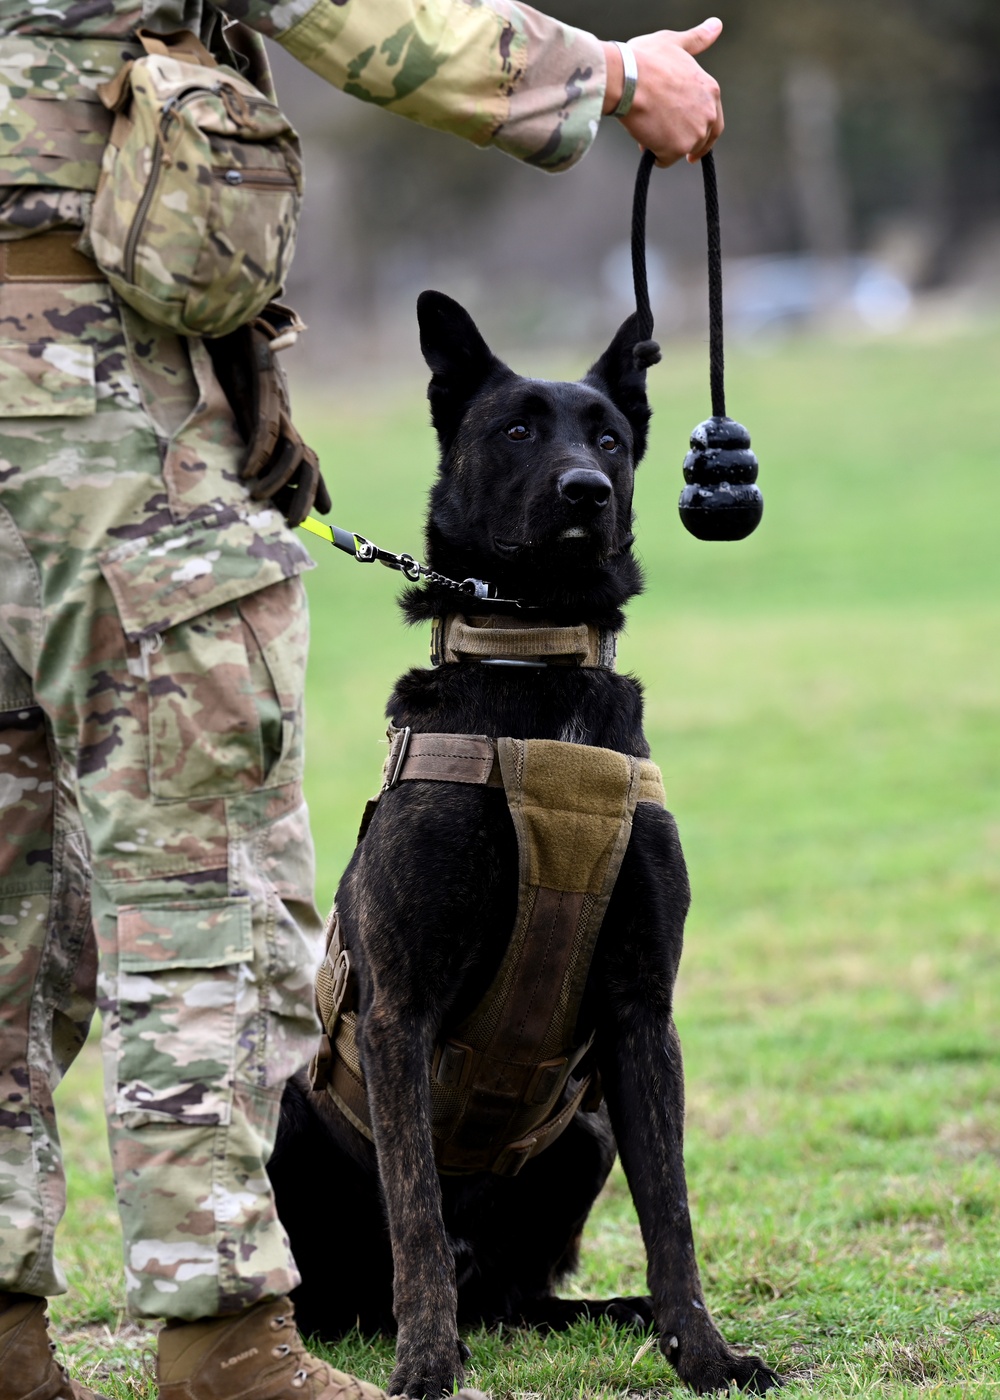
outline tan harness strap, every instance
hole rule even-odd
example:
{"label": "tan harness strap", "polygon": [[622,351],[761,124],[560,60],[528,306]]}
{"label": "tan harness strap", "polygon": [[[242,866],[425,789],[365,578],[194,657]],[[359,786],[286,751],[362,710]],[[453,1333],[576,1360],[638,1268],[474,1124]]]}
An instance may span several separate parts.
{"label": "tan harness strap", "polygon": [[[493,786],[504,786],[495,742],[486,736],[427,734],[414,734],[408,728],[398,729],[391,725],[386,732],[390,742],[389,752],[383,766],[383,792],[406,780],[444,781]],[[660,769],[652,760],[640,759],[639,802],[647,801],[665,808],[666,796]]]}
{"label": "tan harness strap", "polygon": [[[513,935],[496,977],[479,1005],[450,1035],[432,1073],[431,1100],[438,1166],[445,1171],[487,1170],[510,1174],[552,1142],[573,1117],[558,1108],[571,1076],[589,1046],[576,1024],[596,941],[628,841],[640,784],[640,761],[610,750],[553,741],[499,739],[499,759],[519,850],[519,900]],[[591,1086],[587,1077],[569,1095],[581,1101]]]}
{"label": "tan harness strap", "polygon": [[349,952],[342,938],[337,910],[333,908],[326,926],[327,948],[315,980],[317,1006],[324,1030],[317,1053],[310,1067],[310,1081],[314,1089],[326,1088],[340,1109],[358,1130],[371,1140],[366,1091],[356,1043],[356,985]]}
{"label": "tan harness strap", "polygon": [[650,802],[662,808],[666,808],[666,795],[661,770],[651,759],[641,759],[640,764],[640,776],[638,802]]}
{"label": "tan harness strap", "polygon": [[524,1164],[553,1143],[569,1125],[576,1113],[589,1097],[589,1107],[596,1110],[602,1098],[600,1092],[594,1093],[595,1076],[587,1075],[578,1081],[563,1107],[554,1115],[519,1141],[511,1142],[496,1155],[491,1169],[494,1174],[505,1176],[515,1176]]}
{"label": "tan harness strap", "polygon": [[389,726],[390,750],[383,768],[383,792],[406,780],[427,780],[479,784],[503,785],[496,759],[496,746],[489,737],[457,734],[413,734],[409,728],[399,729]]}

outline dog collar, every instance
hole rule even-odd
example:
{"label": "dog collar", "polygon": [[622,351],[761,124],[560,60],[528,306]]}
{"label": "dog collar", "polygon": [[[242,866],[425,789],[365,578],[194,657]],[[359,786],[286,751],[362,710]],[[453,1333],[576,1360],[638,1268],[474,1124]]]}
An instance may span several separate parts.
{"label": "dog collar", "polygon": [[467,662],[535,667],[550,666],[579,666],[614,670],[616,659],[616,632],[590,624],[557,627],[544,622],[528,623],[523,619],[505,616],[465,615],[454,613],[432,619],[431,662],[434,666]]}

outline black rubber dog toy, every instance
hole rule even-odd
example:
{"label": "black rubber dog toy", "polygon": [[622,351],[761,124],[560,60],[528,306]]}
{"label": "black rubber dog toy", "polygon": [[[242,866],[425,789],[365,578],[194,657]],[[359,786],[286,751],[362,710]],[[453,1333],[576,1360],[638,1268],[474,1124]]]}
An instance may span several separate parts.
{"label": "black rubber dog toy", "polygon": [[687,485],[680,496],[679,509],[681,520],[690,533],[703,540],[737,540],[747,537],[761,521],[764,500],[755,483],[758,472],[757,458],[750,448],[750,436],[744,426],[723,414],[714,416],[697,426],[690,437],[691,449],[684,460],[683,471]]}
{"label": "black rubber dog toy", "polygon": [[[723,315],[720,224],[716,172],[711,152],[702,159],[707,225],[710,328],[710,376],[713,416],[694,429],[683,467],[686,486],[679,499],[680,518],[690,533],[703,540],[740,540],[752,533],[763,516],[763,497],[755,484],[759,468],[746,428],[726,415],[724,378]],[[644,339],[652,338],[653,321],[648,294],[645,249],[645,227],[648,184],[655,157],[647,150],[642,155],[636,180],[632,227],[632,259],[637,311]]]}

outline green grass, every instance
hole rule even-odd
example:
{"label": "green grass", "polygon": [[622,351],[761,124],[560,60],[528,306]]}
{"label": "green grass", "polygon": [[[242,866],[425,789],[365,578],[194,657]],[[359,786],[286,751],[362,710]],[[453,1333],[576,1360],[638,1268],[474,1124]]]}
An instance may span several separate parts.
{"label": "green grass", "polygon": [[[752,1346],[792,1377],[789,1395],[1000,1396],[1000,790],[1000,550],[996,540],[1000,331],[985,330],[945,342],[791,343],[763,355],[731,355],[730,407],[752,430],[767,507],[763,528],[742,545],[702,545],[684,534],[674,511],[687,435],[705,408],[703,351],[670,349],[652,379],[658,412],[636,502],[649,591],[632,607],[621,663],[644,678],[650,739],[685,841],[695,896],[677,1000],[688,1086],[688,1175],[708,1302],[730,1340]],[[329,902],[381,762],[382,705],[395,673],[425,659],[426,633],[404,631],[391,605],[398,583],[385,569],[359,567],[315,541],[318,568],[309,576],[315,629],[309,693],[310,792],[320,863],[320,903]],[[81,1377],[123,1365],[143,1336],[123,1328],[115,1226],[93,1054],[60,1092],[64,1138],[73,1145],[69,1212],[61,1246],[72,1289],[55,1311]],[[323,451],[339,523],[414,553],[434,450],[418,388],[387,404],[336,398],[301,415]],[[500,1397],[664,1395],[676,1390],[669,1367],[641,1337],[591,1325],[563,1337],[473,1335],[470,1380]],[[626,1187],[617,1174],[590,1221],[583,1271],[571,1287],[585,1293],[641,1289],[645,1261]],[[341,1363],[384,1381],[392,1360],[386,1343],[353,1336],[336,1352]],[[116,1397],[153,1395],[118,1369],[104,1387]],[[526,367],[529,371],[579,373],[585,365]]]}

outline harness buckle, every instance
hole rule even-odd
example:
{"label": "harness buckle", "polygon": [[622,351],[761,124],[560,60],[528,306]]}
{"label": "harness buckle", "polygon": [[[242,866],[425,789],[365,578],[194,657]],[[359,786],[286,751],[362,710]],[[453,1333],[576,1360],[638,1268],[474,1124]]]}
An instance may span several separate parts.
{"label": "harness buckle", "polygon": [[393,742],[395,755],[390,754],[392,765],[383,785],[383,793],[390,791],[398,784],[410,743],[411,733],[411,728],[407,726],[397,732]]}
{"label": "harness buckle", "polygon": [[351,960],[347,948],[341,945],[337,953],[336,959],[330,966],[332,984],[333,1008],[332,1025],[338,1019],[344,1000],[347,989],[348,978],[351,968]]}

